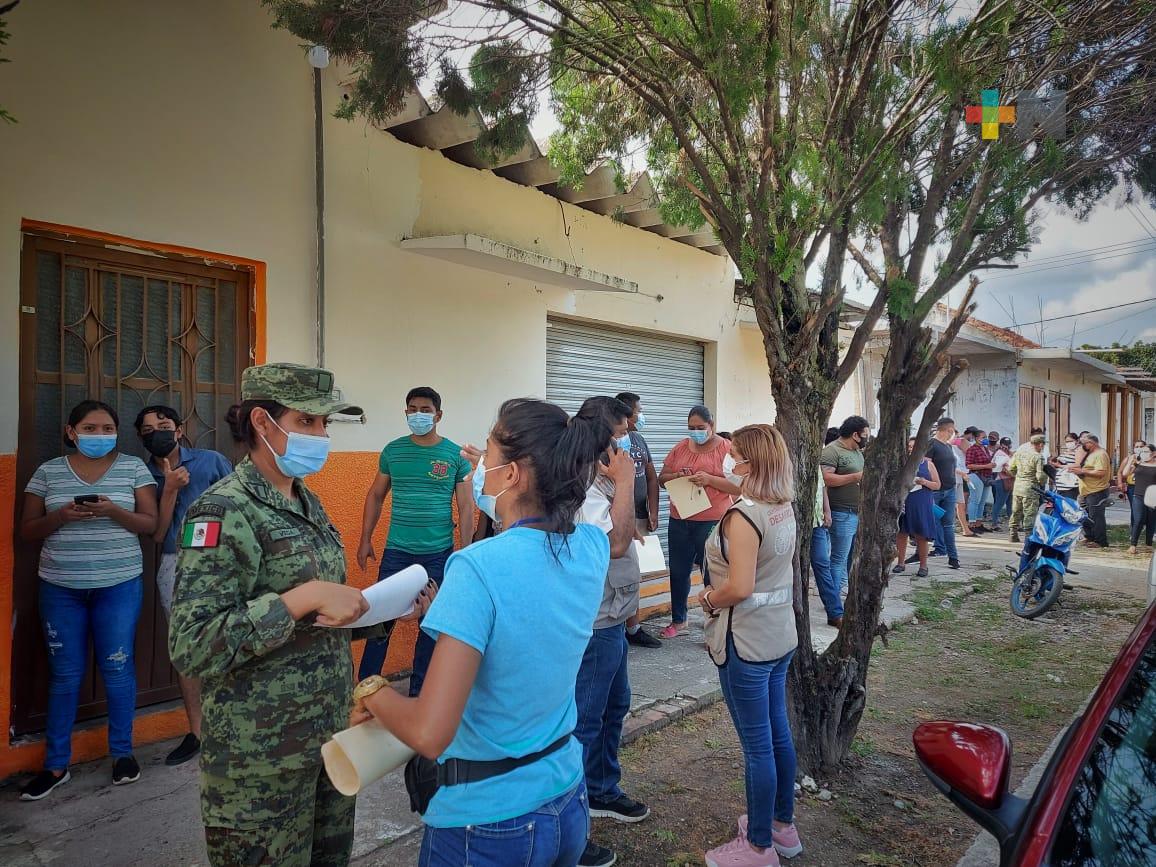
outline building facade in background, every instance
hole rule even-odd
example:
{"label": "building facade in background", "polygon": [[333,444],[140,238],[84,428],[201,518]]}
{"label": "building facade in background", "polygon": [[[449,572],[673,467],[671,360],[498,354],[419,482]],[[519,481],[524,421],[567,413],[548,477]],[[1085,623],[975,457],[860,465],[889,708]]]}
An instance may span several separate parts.
{"label": "building facade in background", "polygon": [[[11,315],[0,317],[0,389],[11,409],[0,422],[0,775],[40,766],[47,675],[35,605],[36,547],[13,543],[23,485],[38,462],[62,452],[62,422],[73,403],[97,396],[120,410],[122,450],[140,453],[132,422],[143,405],[170,402],[186,416],[193,443],[235,455],[222,416],[238,396],[240,370],[266,360],[324,364],[367,414],[366,423],[333,425],[334,452],[324,471],[309,480],[347,541],[359,535],[362,503],[384,443],[406,432],[402,402],[409,387],[430,384],[444,396],[443,433],[459,442],[482,442],[502,400],[517,396],[545,396],[572,410],[587,395],[631,390],[642,394],[656,459],[681,436],[691,404],[705,401],[727,429],[774,418],[761,338],[734,300],[734,268],[710,233],[664,224],[645,175],[621,190],[597,169],[580,189],[562,186],[536,145],[495,163],[474,152],[479,120],[433,109],[417,95],[387,128],[333,119],[349,73],[333,66],[322,71],[321,136],[317,135],[312,69],[292,35],[271,29],[269,15],[257,2],[155,3],[131,0],[94,4],[25,4],[12,17],[4,103],[20,121],[0,136],[5,178],[0,204],[0,287]],[[184,715],[165,704],[178,695],[164,645],[165,621],[148,580],[136,651],[140,689],[137,738],[145,742],[183,732]],[[77,760],[102,754],[106,735],[97,722],[75,734]],[[91,677],[82,702],[81,718],[100,720],[105,698]],[[664,578],[643,590],[650,606],[664,602]],[[389,666],[401,668],[408,648],[395,641]],[[353,581],[371,581],[350,560]],[[317,165],[324,169],[323,197],[318,198]]]}

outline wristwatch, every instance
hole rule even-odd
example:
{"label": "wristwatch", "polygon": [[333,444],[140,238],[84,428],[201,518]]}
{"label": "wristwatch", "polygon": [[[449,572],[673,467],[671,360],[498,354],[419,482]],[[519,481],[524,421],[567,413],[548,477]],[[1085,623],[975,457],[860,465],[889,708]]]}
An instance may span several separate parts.
{"label": "wristwatch", "polygon": [[353,690],[353,700],[354,704],[364,700],[389,684],[384,677],[380,675],[373,675],[358,683]]}

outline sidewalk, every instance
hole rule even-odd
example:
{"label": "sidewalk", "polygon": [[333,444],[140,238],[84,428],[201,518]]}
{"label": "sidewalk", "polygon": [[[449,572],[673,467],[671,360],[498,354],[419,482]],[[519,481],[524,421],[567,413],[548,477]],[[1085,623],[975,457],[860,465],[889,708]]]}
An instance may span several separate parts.
{"label": "sidewalk", "polygon": [[[176,768],[164,767],[163,760],[173,742],[142,747],[137,754],[144,771],[140,783],[114,788],[108,784],[112,768],[107,760],[73,767],[73,781],[43,802],[25,804],[17,800],[18,780],[9,780],[0,790],[0,863],[12,867],[37,867],[50,863],[64,865],[165,865],[171,867],[206,864],[199,810],[196,762]],[[703,648],[701,612],[692,607],[690,633],[654,650],[630,648],[630,670],[633,692],[632,713],[626,724],[626,740],[662,727],[680,716],[721,699],[716,671]],[[399,771],[359,795],[353,864],[364,867],[400,867],[416,863],[421,838],[419,817],[411,813]],[[959,584],[1003,561],[982,548],[974,552],[970,547],[960,550],[964,568],[951,572],[943,559],[932,559],[932,579]],[[894,576],[885,596],[883,621],[891,626],[911,619],[912,571]],[[811,616],[814,646],[823,650],[835,637],[816,594],[811,590]],[[666,622],[658,618],[646,626],[654,632]],[[925,587],[930,579],[916,579]]]}

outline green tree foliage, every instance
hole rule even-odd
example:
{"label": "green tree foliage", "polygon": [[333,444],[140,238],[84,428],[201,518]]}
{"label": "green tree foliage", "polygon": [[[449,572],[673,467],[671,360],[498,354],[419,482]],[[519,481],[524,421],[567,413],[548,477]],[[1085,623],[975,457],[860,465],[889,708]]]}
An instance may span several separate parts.
{"label": "green tree foliage", "polygon": [[[966,302],[935,336],[923,323],[952,288],[984,267],[1007,267],[1035,241],[1038,203],[1058,202],[1083,215],[1124,174],[1142,191],[1150,188],[1154,118],[1152,0],[1137,3],[991,0],[934,4],[913,0],[760,0],[536,0],[463,0],[443,19],[430,20],[427,0],[266,0],[282,27],[354,64],[360,73],[348,109],[378,119],[396,110],[419,81],[431,80],[441,100],[456,111],[478,111],[491,128],[481,147],[510,153],[521,145],[516,133],[534,114],[537,93],[547,93],[559,127],[548,148],[565,181],[578,186],[590,168],[609,161],[620,175],[645,165],[659,190],[665,220],[694,227],[710,225],[738,268],[759,327],[779,425],[797,457],[797,515],[802,534],[795,592],[800,643],[791,681],[800,762],[811,771],[828,769],[845,755],[864,707],[867,663],[875,636],[899,505],[918,456],[907,457],[899,434],[930,390],[932,406],[942,406],[960,366],[951,362],[950,343],[970,312]],[[840,386],[850,377],[885,315],[887,331],[880,443],[868,451],[866,526],[843,629],[834,645],[820,657],[810,649],[807,553],[820,438]],[[965,108],[990,86],[1003,92],[1067,90],[1069,137],[1058,143],[1032,132],[985,141],[965,121]],[[848,262],[856,262],[875,294],[840,340]]]}
{"label": "green tree foliage", "polygon": [[[1080,348],[1095,357],[1121,367],[1132,367],[1141,368],[1156,377],[1156,341],[1150,342],[1138,341],[1125,348],[1118,343],[1114,343],[1109,347],[1102,347],[1085,344]],[[1095,350],[1107,348],[1119,351],[1107,352],[1099,352]]]}

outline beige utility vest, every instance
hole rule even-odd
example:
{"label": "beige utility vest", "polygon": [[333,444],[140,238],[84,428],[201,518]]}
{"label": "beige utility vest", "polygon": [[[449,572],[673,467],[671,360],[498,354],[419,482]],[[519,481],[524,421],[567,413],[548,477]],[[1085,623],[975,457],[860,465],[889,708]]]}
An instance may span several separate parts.
{"label": "beige utility vest", "polygon": [[754,593],[736,606],[720,610],[708,619],[705,629],[708,649],[716,666],[727,663],[729,635],[740,659],[746,662],[767,662],[780,659],[797,646],[798,641],[793,612],[793,558],[797,541],[797,527],[792,503],[770,504],[742,497],[728,510],[705,544],[711,585],[720,588],[729,577],[728,544],[723,534],[724,528],[744,519],[754,528],[760,539],[755,571]]}

